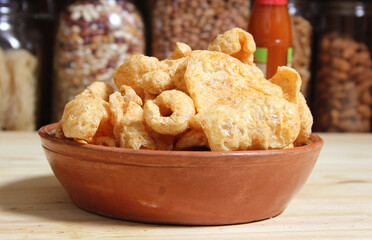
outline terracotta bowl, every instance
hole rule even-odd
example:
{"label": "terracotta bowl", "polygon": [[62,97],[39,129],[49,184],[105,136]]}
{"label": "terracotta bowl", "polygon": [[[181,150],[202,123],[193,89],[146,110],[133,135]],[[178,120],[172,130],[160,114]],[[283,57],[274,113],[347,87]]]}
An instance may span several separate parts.
{"label": "terracotta bowl", "polygon": [[144,222],[191,225],[217,225],[243,223],[270,218],[280,214],[306,181],[314,166],[324,141],[315,134],[311,135],[312,144],[292,149],[226,152],[188,151],[135,150],[83,144],[56,138],[53,134],[56,124],[49,124],[38,130],[46,156],[55,175],[76,205],[90,212],[115,218]]}

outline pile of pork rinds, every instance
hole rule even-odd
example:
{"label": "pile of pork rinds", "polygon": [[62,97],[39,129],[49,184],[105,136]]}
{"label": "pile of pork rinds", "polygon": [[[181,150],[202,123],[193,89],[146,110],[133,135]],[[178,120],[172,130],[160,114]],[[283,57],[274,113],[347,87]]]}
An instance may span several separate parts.
{"label": "pile of pork rinds", "polygon": [[188,150],[200,147],[216,151],[289,148],[308,144],[313,122],[311,113],[302,94],[300,93],[301,79],[299,75],[294,69],[287,67],[279,67],[277,72],[271,79],[267,80],[253,62],[253,54],[256,47],[252,36],[240,28],[234,28],[217,37],[209,46],[207,50],[193,50],[185,43],[179,43],[170,57],[160,62],[157,58],[140,55],[132,56],[116,70],[113,78],[116,87],[103,82],[94,82],[65,106],[64,112],[57,128],[57,137],[70,138],[79,142],[109,146],[136,149],[181,150]]}

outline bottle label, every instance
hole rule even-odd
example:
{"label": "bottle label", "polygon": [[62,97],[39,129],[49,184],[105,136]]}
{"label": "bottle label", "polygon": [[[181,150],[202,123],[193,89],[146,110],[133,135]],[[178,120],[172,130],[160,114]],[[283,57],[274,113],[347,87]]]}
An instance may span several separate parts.
{"label": "bottle label", "polygon": [[288,67],[292,67],[292,63],[293,49],[291,46],[289,49],[288,47],[287,54],[287,65]]}
{"label": "bottle label", "polygon": [[268,49],[266,48],[261,47],[257,47],[255,52],[254,53],[254,61],[257,67],[264,73],[264,76],[266,79],[267,65]]}
{"label": "bottle label", "polygon": [[[268,53],[268,48],[261,47],[257,47],[255,52],[254,55],[254,61],[257,67],[261,69],[261,70],[264,74],[265,79],[267,75],[267,71]],[[293,48],[291,47],[290,46],[287,50],[287,66],[290,67],[292,66],[292,62]]]}

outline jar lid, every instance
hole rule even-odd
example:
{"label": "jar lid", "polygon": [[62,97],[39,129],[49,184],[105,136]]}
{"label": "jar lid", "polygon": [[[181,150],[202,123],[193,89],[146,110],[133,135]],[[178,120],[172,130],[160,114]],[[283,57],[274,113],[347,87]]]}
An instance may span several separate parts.
{"label": "jar lid", "polygon": [[254,2],[255,4],[270,5],[287,5],[287,2],[289,1],[285,0],[255,0]]}

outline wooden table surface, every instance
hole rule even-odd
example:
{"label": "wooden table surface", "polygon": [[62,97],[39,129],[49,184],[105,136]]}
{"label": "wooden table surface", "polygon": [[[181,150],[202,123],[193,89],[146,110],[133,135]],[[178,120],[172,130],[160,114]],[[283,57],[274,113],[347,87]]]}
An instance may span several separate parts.
{"label": "wooden table surface", "polygon": [[73,204],[64,190],[54,176],[43,153],[38,135],[34,133],[10,132],[0,132],[0,239],[131,239],[291,239],[372,239],[372,134],[320,134],[326,142],[317,163],[310,177],[305,185],[290,203],[288,207],[281,215],[268,220],[245,224],[203,227],[156,225],[122,221],[95,215],[80,209]]}

